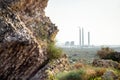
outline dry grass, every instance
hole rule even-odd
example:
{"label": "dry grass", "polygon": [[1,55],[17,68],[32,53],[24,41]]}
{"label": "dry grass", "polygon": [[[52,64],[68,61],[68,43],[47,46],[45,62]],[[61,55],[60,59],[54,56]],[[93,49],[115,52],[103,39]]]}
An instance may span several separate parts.
{"label": "dry grass", "polygon": [[86,69],[86,75],[90,76],[95,75],[96,75],[96,71],[93,69]]}
{"label": "dry grass", "polygon": [[73,68],[77,69],[84,68],[86,66],[82,63],[75,63],[73,66]]}
{"label": "dry grass", "polygon": [[96,73],[97,76],[101,76],[106,72],[106,68],[97,68],[95,69]]}

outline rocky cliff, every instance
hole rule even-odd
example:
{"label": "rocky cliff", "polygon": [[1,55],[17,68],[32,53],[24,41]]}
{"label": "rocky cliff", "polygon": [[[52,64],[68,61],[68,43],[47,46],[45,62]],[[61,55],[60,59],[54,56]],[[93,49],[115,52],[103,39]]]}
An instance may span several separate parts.
{"label": "rocky cliff", "polygon": [[48,58],[46,50],[48,42],[50,42],[54,40],[54,38],[58,31],[57,27],[50,21],[49,17],[46,17],[45,14],[44,10],[47,5],[48,0],[0,0],[0,80],[29,80],[40,70],[48,63]]}

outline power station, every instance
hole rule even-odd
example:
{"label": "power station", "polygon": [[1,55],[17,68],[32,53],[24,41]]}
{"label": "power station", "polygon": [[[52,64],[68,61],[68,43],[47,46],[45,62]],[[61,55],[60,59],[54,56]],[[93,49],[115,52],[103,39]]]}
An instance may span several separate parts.
{"label": "power station", "polygon": [[[84,28],[82,26],[82,30],[79,26],[79,45],[80,47],[84,47],[85,46],[84,41],[85,43],[84,32]],[[88,42],[87,46],[90,46],[90,32],[89,31],[87,35],[88,37],[87,38],[89,39],[87,40]]]}
{"label": "power station", "polygon": [[[90,41],[90,36],[91,38],[90,33],[91,32],[87,32],[87,37],[84,35],[86,34],[83,27],[81,29],[79,26],[79,45],[76,46],[80,48],[86,47],[90,47],[91,46]],[[64,47],[75,47],[76,45],[75,46],[74,41],[69,42],[71,41],[66,41],[64,45],[66,46]],[[87,41],[87,45],[86,43]],[[86,41],[85,42],[85,40],[86,40]]]}

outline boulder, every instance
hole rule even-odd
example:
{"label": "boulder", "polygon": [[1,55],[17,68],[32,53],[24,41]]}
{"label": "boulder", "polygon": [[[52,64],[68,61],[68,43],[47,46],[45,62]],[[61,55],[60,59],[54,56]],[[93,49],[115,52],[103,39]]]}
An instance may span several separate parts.
{"label": "boulder", "polygon": [[118,76],[112,71],[107,71],[103,74],[102,79],[103,80],[119,80]]}
{"label": "boulder", "polygon": [[101,67],[107,67],[105,68],[112,67],[120,70],[120,63],[110,60],[97,59],[94,59],[92,64],[94,65],[92,66]]}

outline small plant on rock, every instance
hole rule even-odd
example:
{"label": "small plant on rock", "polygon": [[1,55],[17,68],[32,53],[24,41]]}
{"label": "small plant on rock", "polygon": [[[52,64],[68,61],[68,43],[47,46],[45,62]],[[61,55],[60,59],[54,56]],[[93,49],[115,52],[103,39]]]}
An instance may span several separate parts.
{"label": "small plant on rock", "polygon": [[52,43],[49,43],[47,50],[48,54],[50,60],[57,59],[61,57],[63,52],[62,53],[62,49],[61,49],[54,45],[56,44],[54,42],[50,42]]}

